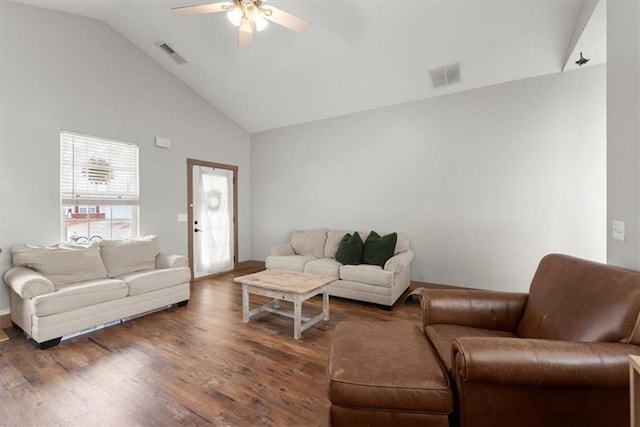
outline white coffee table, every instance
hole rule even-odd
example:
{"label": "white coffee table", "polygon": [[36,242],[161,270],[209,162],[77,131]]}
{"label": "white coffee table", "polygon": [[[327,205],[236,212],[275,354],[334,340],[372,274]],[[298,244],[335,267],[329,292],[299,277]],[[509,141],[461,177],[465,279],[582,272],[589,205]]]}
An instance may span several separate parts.
{"label": "white coffee table", "polygon": [[[302,332],[321,321],[329,321],[329,304],[328,285],[337,279],[336,278],[283,270],[265,270],[260,272],[235,278],[234,281],[242,284],[243,296],[243,322],[247,323],[252,316],[265,311],[285,316],[294,319],[294,339],[300,339]],[[321,313],[311,318],[302,317],[302,303],[310,298],[319,294],[323,294],[323,309]],[[250,310],[249,305],[250,294],[265,296],[273,298],[273,300]],[[293,313],[280,309],[281,300],[293,302],[294,306]]]}

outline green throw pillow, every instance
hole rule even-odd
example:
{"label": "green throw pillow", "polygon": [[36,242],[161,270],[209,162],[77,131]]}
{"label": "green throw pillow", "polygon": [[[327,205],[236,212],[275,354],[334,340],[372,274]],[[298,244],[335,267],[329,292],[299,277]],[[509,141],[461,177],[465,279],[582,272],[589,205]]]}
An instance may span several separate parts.
{"label": "green throw pillow", "polygon": [[397,240],[397,233],[388,234],[382,237],[374,231],[371,232],[365,241],[362,252],[362,264],[377,265],[383,267],[387,260],[393,256]]}
{"label": "green throw pillow", "polygon": [[335,257],[336,260],[345,265],[357,265],[361,262],[363,246],[363,241],[356,231],[352,235],[348,233],[341,239]]}

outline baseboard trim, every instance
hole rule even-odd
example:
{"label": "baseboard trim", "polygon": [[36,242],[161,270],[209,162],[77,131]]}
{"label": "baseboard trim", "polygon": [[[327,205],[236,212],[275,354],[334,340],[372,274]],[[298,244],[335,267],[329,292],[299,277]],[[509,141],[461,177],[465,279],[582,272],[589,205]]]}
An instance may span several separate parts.
{"label": "baseboard trim", "polygon": [[450,289],[454,290],[456,289],[461,290],[459,289],[466,290],[473,290],[474,288],[463,287],[459,286],[442,284],[426,282],[411,281],[410,289],[414,289],[424,287],[422,288],[437,289]]}
{"label": "baseboard trim", "polygon": [[243,261],[238,263],[236,269],[235,267],[235,271],[238,271],[248,269],[265,269],[265,262],[263,261],[249,260],[247,261]]}

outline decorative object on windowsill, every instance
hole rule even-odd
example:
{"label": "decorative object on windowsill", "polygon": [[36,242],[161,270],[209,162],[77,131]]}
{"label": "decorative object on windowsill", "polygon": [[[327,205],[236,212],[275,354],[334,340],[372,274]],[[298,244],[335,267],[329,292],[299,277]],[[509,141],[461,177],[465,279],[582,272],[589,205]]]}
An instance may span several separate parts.
{"label": "decorative object on windowsill", "polygon": [[580,57],[575,63],[581,67],[582,66],[586,64],[590,59],[584,57],[582,52],[580,52]]}
{"label": "decorative object on windowsill", "polygon": [[233,25],[238,28],[238,47],[244,48],[252,46],[253,40],[253,30],[261,31],[267,26],[269,21],[301,33],[306,33],[310,28],[311,22],[274,7],[265,5],[263,0],[233,0],[233,2],[210,3],[206,4],[172,8],[174,12],[181,15],[194,14],[202,14],[222,12],[227,12],[227,16]]}

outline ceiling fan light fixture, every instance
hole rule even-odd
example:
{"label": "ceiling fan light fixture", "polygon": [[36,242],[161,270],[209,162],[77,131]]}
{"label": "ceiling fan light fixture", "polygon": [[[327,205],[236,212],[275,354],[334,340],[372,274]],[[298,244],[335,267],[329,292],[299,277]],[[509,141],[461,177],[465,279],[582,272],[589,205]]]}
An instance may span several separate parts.
{"label": "ceiling fan light fixture", "polygon": [[210,3],[190,6],[184,6],[172,8],[172,11],[180,15],[203,14],[226,12],[228,20],[238,29],[238,47],[242,48],[251,47],[253,40],[253,35],[254,31],[260,31],[265,29],[268,25],[269,21],[286,28],[302,33],[308,32],[311,26],[311,21],[299,17],[274,7],[269,6],[265,7],[263,5],[266,0],[233,0],[233,2],[227,1]]}
{"label": "ceiling fan light fixture", "polygon": [[252,24],[250,20],[245,17],[243,17],[241,21],[241,23],[239,27],[239,30],[243,32],[252,33]]}
{"label": "ceiling fan light fixture", "polygon": [[260,17],[254,21],[255,27],[257,31],[261,31],[267,27],[269,23],[267,20],[262,17]]}
{"label": "ceiling fan light fixture", "polygon": [[227,13],[227,17],[232,24],[236,27],[240,27],[243,16],[243,12],[238,8],[234,8]]}

